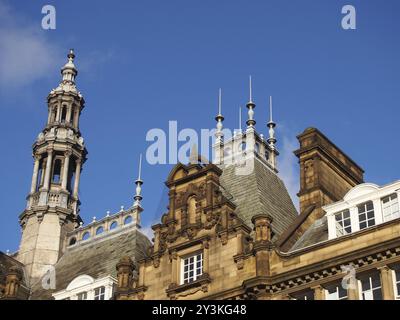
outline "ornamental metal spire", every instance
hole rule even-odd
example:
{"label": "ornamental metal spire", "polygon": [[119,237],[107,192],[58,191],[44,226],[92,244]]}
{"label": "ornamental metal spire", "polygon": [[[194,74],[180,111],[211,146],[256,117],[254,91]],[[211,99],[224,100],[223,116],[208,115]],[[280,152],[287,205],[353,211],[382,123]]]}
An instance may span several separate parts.
{"label": "ornamental metal spire", "polygon": [[73,83],[75,83],[75,78],[78,72],[74,64],[74,57],[75,59],[74,49],[70,49],[70,50],[67,56],[68,60],[68,61],[61,70],[62,76],[63,76],[61,80]]}
{"label": "ornamental metal spire", "polygon": [[136,188],[136,193],[134,197],[135,203],[134,201],[134,206],[136,207],[140,207],[141,205],[140,201],[141,201],[143,197],[141,195],[142,188],[141,187],[143,183],[142,179],[141,181],[141,176],[142,158],[142,154],[140,154],[139,164],[138,177],[136,181],[135,180]]}
{"label": "ornamental metal spire", "polygon": [[222,115],[222,91],[220,87],[219,91],[218,102],[218,113],[215,119],[217,121],[216,128],[217,129],[215,134],[216,138],[216,143],[223,143],[223,131],[222,133],[224,117]]}
{"label": "ornamental metal spire", "polygon": [[249,77],[249,101],[246,105],[246,106],[248,109],[248,119],[246,122],[246,123],[249,129],[249,127],[254,127],[256,123],[256,122],[254,119],[254,112],[255,104],[253,103],[252,88],[252,79],[250,75]]}
{"label": "ornamental metal spire", "polygon": [[272,150],[274,150],[276,141],[277,141],[275,137],[275,132],[274,128],[276,127],[276,123],[273,121],[272,104],[272,96],[270,96],[269,103],[270,115],[270,119],[268,123],[267,122],[267,126],[269,129],[269,137],[267,140],[268,143]]}

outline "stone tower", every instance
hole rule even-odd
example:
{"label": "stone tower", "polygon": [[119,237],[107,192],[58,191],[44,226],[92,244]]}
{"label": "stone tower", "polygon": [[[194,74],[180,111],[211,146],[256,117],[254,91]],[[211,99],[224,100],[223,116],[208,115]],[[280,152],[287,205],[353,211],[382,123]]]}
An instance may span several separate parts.
{"label": "stone tower", "polygon": [[58,87],[50,92],[47,98],[48,114],[47,124],[33,145],[34,166],[30,192],[27,197],[27,207],[19,217],[22,230],[22,237],[17,259],[25,265],[28,278],[32,284],[47,272],[51,266],[54,266],[62,254],[65,243],[66,233],[78,226],[81,221],[79,214],[79,185],[82,166],[86,159],[87,152],[79,128],[79,118],[84,106],[84,99],[76,87],[75,80],[78,72],[74,64],[75,55],[72,48],[68,55],[68,62],[61,68],[62,80]]}

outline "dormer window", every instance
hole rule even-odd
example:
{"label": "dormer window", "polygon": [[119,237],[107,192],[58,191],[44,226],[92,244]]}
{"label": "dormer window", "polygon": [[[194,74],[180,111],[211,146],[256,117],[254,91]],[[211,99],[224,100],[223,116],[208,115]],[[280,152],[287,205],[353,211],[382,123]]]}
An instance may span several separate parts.
{"label": "dormer window", "polygon": [[103,286],[96,288],[94,292],[94,300],[105,300],[105,287]]}
{"label": "dormer window", "polygon": [[357,232],[384,223],[389,223],[395,219],[400,219],[400,207],[399,203],[400,193],[400,181],[380,187],[374,184],[366,183],[358,185],[352,189],[344,196],[343,200],[322,207],[325,211],[328,222],[328,227],[329,239],[333,239],[347,234]]}
{"label": "dormer window", "polygon": [[182,259],[181,262],[181,284],[185,284],[193,282],[197,280],[203,273],[203,254],[201,253],[197,253],[195,254]]}
{"label": "dormer window", "polygon": [[398,198],[396,193],[394,193],[382,199],[382,205],[383,215],[384,221],[388,221],[400,217]]}
{"label": "dormer window", "polygon": [[358,209],[359,221],[360,230],[370,227],[375,225],[375,218],[373,202],[369,201],[367,202],[357,206]]}
{"label": "dormer window", "polygon": [[338,236],[342,236],[348,234],[352,232],[351,225],[351,219],[350,212],[349,210],[345,210],[341,212],[336,214],[335,215],[336,235]]}

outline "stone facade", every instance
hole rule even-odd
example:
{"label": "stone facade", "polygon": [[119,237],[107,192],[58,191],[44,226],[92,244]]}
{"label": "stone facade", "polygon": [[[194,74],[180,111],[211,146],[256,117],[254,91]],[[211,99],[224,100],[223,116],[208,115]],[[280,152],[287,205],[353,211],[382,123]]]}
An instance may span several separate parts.
{"label": "stone facade", "polygon": [[76,69],[72,50],[62,71],[62,81],[48,96],[48,122],[33,145],[34,166],[31,187],[24,212],[20,216],[22,237],[19,251],[11,255],[0,252],[0,299],[137,300],[167,299],[172,300],[197,299],[315,299],[400,299],[400,239],[399,182],[380,188],[376,185],[363,183],[363,169],[316,128],[308,128],[298,136],[300,147],[295,151],[300,167],[299,214],[296,209],[283,182],[279,177],[275,131],[275,123],[272,118],[272,98],[270,98],[270,115],[267,138],[255,131],[255,107],[250,88],[247,128],[239,131],[230,139],[224,141],[221,98],[217,118],[216,142],[214,148],[216,161],[210,163],[193,151],[189,164],[177,164],[167,177],[168,197],[167,210],[153,227],[154,237],[151,242],[141,231],[142,198],[141,157],[133,205],[83,226],[79,213],[80,200],[78,194],[81,172],[87,153],[79,128],[79,118],[85,102],[75,85]]}

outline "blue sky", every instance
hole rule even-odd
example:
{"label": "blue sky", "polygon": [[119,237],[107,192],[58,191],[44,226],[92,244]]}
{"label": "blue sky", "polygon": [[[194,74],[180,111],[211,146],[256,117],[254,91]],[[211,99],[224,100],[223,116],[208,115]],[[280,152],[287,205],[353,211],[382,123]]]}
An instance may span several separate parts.
{"label": "blue sky", "polygon": [[[400,2],[392,0],[335,1],[331,0],[273,1],[172,0],[168,1],[0,1],[0,110],[3,120],[0,129],[3,150],[0,161],[0,250],[17,250],[20,237],[18,216],[24,209],[26,196],[29,190],[33,165],[31,146],[47,119],[46,95],[60,82],[60,67],[65,63],[67,50],[74,47],[79,71],[77,82],[86,102],[80,125],[89,153],[82,175],[80,195],[82,203],[81,214],[87,223],[94,216],[101,219],[108,211],[117,212],[121,205],[130,206],[133,200],[139,153],[144,152],[149,145],[145,140],[146,133],[153,128],[167,129],[169,120],[178,120],[178,128],[214,128],[218,87],[223,89],[224,126],[236,128],[238,106],[247,102],[248,75],[253,75],[255,108],[258,132],[266,133],[268,95],[272,95],[274,100],[281,173],[292,195],[298,190],[298,170],[296,158],[291,153],[297,146],[295,136],[309,126],[316,126],[366,170],[366,181],[384,184],[400,178],[397,159],[400,155],[398,126],[400,93],[400,43],[398,39],[400,28]],[[143,163],[143,225],[150,226],[164,212],[167,204],[165,181],[171,165],[153,166]],[[53,4],[57,11],[57,30],[41,30],[41,9],[44,4]],[[344,31],[341,27],[341,7],[346,4],[353,4],[357,11],[357,29]]]}

